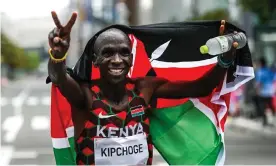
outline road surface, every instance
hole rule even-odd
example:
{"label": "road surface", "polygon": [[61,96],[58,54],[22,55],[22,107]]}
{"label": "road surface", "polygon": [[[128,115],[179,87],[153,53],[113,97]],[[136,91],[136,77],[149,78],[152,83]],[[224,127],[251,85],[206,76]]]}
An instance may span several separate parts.
{"label": "road surface", "polygon": [[[50,111],[49,107],[50,101],[50,85],[45,85],[45,79],[41,78],[29,77],[24,80],[11,84],[6,87],[2,87],[1,96],[1,155],[0,165],[54,165],[55,163],[52,151],[52,147],[49,128],[49,117]],[[226,164],[237,165],[235,164],[244,165],[263,165],[276,164],[276,136],[266,136],[237,128],[227,128],[225,137],[226,141]],[[167,165],[159,154],[155,152],[154,165]]]}

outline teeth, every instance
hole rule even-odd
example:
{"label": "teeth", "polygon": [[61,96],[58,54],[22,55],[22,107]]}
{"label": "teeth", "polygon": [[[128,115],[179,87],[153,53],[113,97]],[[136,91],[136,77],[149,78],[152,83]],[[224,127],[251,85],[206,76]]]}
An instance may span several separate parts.
{"label": "teeth", "polygon": [[123,71],[123,69],[110,69],[110,71],[115,73],[119,73]]}

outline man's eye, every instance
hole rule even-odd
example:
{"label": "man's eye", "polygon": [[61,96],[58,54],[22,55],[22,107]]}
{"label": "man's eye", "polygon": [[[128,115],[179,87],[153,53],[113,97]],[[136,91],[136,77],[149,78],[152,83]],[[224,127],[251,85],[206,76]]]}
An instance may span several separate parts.
{"label": "man's eye", "polygon": [[123,50],[121,53],[121,55],[127,57],[125,56],[130,56],[131,53],[127,50]]}
{"label": "man's eye", "polygon": [[111,51],[105,51],[107,52],[103,52],[102,55],[105,57],[109,57],[113,55],[113,52]]}
{"label": "man's eye", "polygon": [[126,57],[131,55],[129,54],[131,53],[122,53],[122,56]]}

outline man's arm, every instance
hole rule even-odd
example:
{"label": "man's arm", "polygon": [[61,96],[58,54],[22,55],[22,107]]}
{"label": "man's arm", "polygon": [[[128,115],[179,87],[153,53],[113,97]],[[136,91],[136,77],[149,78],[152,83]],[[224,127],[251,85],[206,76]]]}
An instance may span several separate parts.
{"label": "man's arm", "polygon": [[61,93],[69,102],[71,104],[78,108],[84,108],[86,104],[85,101],[85,97],[84,93],[82,89],[90,87],[87,85],[81,85],[76,82],[66,71],[66,67],[64,63],[56,63],[49,59],[48,66],[48,72],[49,76],[52,81],[52,83],[56,85],[60,91]]}
{"label": "man's arm", "polygon": [[[172,98],[176,98],[176,99],[180,98],[193,97],[191,98],[200,97],[204,97],[209,95],[213,90],[224,78],[227,69],[223,68],[218,65],[217,65],[202,77],[196,80],[192,81],[174,81],[174,82],[160,78],[153,78],[152,80],[152,84],[157,85],[153,93],[153,96],[157,98],[165,98],[169,99]],[[214,80],[212,81],[209,80]]]}
{"label": "man's arm", "polygon": [[77,15],[76,13],[73,13],[71,18],[66,26],[62,26],[55,12],[52,12],[52,17],[56,26],[49,34],[48,38],[49,44],[51,48],[49,52],[50,56],[48,63],[48,73],[51,80],[59,89],[62,94],[69,102],[71,104],[77,108],[81,108],[83,109],[87,107],[87,88],[89,91],[89,86],[84,84],[81,85],[76,81],[67,73],[65,64],[64,62],[66,58],[66,54],[69,48],[70,40],[70,33],[73,26],[75,22]]}
{"label": "man's arm", "polygon": [[176,81],[174,82],[167,80],[159,78],[150,78],[152,79],[147,82],[154,86],[153,87],[153,96],[159,98],[173,98],[200,97],[204,97],[209,95],[219,84],[224,78],[225,75],[227,71],[227,67],[220,67],[227,63],[230,64],[233,60],[235,56],[235,50],[238,46],[236,42],[233,45],[232,49],[222,57],[218,58],[218,64],[212,69],[203,76],[196,80],[192,81]]}

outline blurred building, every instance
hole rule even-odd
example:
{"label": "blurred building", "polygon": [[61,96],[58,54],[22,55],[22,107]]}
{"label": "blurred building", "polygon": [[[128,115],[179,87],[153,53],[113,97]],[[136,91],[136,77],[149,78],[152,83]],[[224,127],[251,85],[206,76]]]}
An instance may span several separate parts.
{"label": "blurred building", "polygon": [[[264,56],[267,60],[269,66],[273,66],[275,69],[276,65],[276,24],[274,23],[270,23],[272,24],[266,24],[257,26],[254,30],[255,38],[255,47],[256,53],[255,57],[258,58]],[[276,21],[276,18],[275,19]]]}
{"label": "blurred building", "polygon": [[171,1],[165,0],[140,0],[138,4],[139,11],[137,13],[139,18],[136,24],[145,24],[162,22],[177,21],[184,21],[194,16],[200,15],[212,10],[220,8],[231,11],[231,13],[236,13],[231,15],[232,18],[236,20],[238,19],[239,10],[237,5],[236,0],[175,0]]}
{"label": "blurred building", "polygon": [[190,1],[191,0],[177,0],[173,1],[161,0],[140,0],[137,4],[138,8],[137,15],[137,20],[136,25],[147,24],[164,22],[175,21],[182,21],[190,17],[191,16]]}
{"label": "blurred building", "polygon": [[[136,25],[176,21],[184,21],[194,16],[204,14],[204,13],[215,9],[222,8],[229,11],[232,20],[237,21],[243,29],[245,29],[249,38],[250,48],[251,46],[253,51],[253,27],[256,21],[256,17],[251,13],[241,11],[237,4],[238,0],[69,0],[68,5],[63,8],[58,14],[63,23],[69,19],[72,12],[78,10],[79,16],[73,28],[71,35],[73,45],[71,45],[69,52],[71,56],[68,56],[68,65],[73,66],[81,54],[88,40],[98,31],[104,27],[114,23]],[[46,53],[48,49],[48,42],[47,36],[49,32],[54,26],[50,13],[47,17],[21,19],[22,20],[11,20],[6,16],[2,16],[2,29],[21,46],[25,48],[32,48],[41,47],[45,48]]]}
{"label": "blurred building", "polygon": [[[259,58],[263,56],[267,59],[268,65],[271,66],[276,67],[276,1],[274,0],[269,0],[269,9],[266,9],[271,13],[272,13],[270,20],[267,24],[263,24],[257,25],[257,23],[256,22],[254,26],[250,25],[255,28],[253,30],[251,27],[252,31],[251,34],[254,39],[255,43],[254,44],[255,52],[254,56],[255,58]],[[254,17],[256,21],[256,16]]]}
{"label": "blurred building", "polygon": [[[35,50],[39,52],[39,53],[42,57],[41,59],[48,57],[47,54],[49,46],[48,45],[48,34],[55,26],[54,24],[50,12],[48,16],[39,17],[35,17],[35,14],[33,17],[19,18],[12,18],[5,14],[6,13],[1,13],[1,30],[15,43],[20,47],[25,49],[26,50]],[[58,14],[62,22],[64,22],[66,16],[63,9]]]}
{"label": "blurred building", "polygon": [[25,48],[32,47],[39,47],[44,44],[47,40],[47,35],[53,26],[52,19],[51,17],[39,18],[29,18],[17,20],[18,19],[9,19],[8,15],[2,14],[2,23],[1,28],[5,34],[21,47]]}

